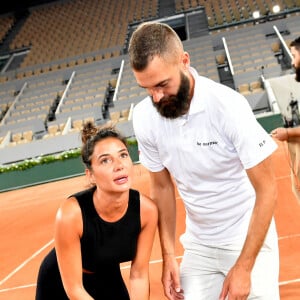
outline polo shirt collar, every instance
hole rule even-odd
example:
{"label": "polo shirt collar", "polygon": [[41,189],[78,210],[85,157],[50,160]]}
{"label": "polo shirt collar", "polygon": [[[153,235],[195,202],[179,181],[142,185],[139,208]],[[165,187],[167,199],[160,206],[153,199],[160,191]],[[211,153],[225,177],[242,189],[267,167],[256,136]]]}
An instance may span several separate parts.
{"label": "polo shirt collar", "polygon": [[196,70],[194,68],[190,67],[189,69],[191,74],[193,77],[195,82],[194,87],[194,91],[189,110],[186,114],[182,116],[175,119],[174,122],[180,125],[180,126],[186,124],[184,123],[188,122],[189,116],[200,112],[204,110],[204,107],[203,102],[201,98],[200,87],[201,89],[201,82],[200,84],[201,78],[198,74]]}
{"label": "polo shirt collar", "polygon": [[194,91],[193,96],[191,102],[190,108],[188,114],[190,115],[200,112],[204,110],[204,107],[203,102],[201,98],[201,90],[200,92],[201,86],[201,79],[198,74],[196,70],[194,68],[190,67],[190,72],[193,77],[195,82],[194,87]]}

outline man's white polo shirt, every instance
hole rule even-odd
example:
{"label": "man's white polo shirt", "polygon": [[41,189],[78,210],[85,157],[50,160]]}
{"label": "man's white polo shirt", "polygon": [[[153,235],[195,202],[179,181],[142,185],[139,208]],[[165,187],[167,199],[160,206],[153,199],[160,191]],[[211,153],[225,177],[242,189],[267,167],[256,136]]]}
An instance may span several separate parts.
{"label": "man's white polo shirt", "polygon": [[246,99],[232,89],[204,77],[198,76],[195,70],[191,68],[191,72],[195,80],[194,96],[188,114],[173,120],[162,117],[153,105],[150,97],[146,98],[135,107],[133,117],[133,124],[139,147],[141,163],[152,172],[157,172],[167,168],[175,180],[179,193],[185,204],[186,210],[186,233],[198,242],[209,244],[231,243],[245,238],[255,198],[254,190],[248,179],[245,170],[256,165],[275,151],[277,145],[256,120]]}

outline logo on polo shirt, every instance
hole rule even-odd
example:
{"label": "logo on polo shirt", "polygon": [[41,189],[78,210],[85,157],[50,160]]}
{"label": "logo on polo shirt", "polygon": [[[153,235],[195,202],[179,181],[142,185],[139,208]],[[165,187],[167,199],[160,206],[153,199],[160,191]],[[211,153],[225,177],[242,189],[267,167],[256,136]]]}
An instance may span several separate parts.
{"label": "logo on polo shirt", "polygon": [[263,147],[266,143],[266,141],[264,139],[263,141],[259,143],[259,147]]}
{"label": "logo on polo shirt", "polygon": [[200,146],[204,147],[216,145],[219,143],[217,141],[205,142],[198,142],[197,140],[197,145]]}

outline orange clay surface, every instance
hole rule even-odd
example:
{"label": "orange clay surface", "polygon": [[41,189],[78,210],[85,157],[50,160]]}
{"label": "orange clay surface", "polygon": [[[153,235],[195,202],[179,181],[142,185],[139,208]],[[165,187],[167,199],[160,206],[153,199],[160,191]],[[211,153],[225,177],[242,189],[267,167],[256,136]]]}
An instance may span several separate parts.
{"label": "orange clay surface", "polygon": [[[55,214],[61,201],[69,195],[86,187],[87,182],[84,176],[64,180],[7,192],[0,193],[0,232],[1,236],[0,251],[0,300],[34,300],[37,274],[40,263],[49,250],[53,247],[53,229]],[[281,300],[300,300],[300,207],[291,191],[290,171],[289,166],[287,148],[285,143],[278,143],[279,147],[272,158],[278,186],[278,202],[275,215],[279,238],[280,258],[280,286]],[[165,299],[160,279],[162,266],[159,240],[156,234],[150,265],[151,287],[151,300],[161,300]],[[139,163],[135,167],[135,179],[133,188],[137,189],[144,194],[149,195],[149,180],[147,172]],[[178,212],[177,217],[177,242],[176,253],[179,262],[183,252],[183,250],[178,240],[179,235],[184,232],[184,222],[185,214],[181,199],[177,197]],[[129,264],[122,264],[122,271],[125,281],[128,282]]]}

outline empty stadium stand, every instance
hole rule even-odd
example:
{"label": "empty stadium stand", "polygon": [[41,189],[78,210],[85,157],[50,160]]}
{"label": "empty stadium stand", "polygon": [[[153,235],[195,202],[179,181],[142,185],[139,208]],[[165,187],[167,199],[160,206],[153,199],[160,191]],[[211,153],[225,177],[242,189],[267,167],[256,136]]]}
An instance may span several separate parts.
{"label": "empty stadium stand", "polygon": [[[253,111],[258,117],[262,114],[277,112],[276,107],[265,84],[267,80],[292,73],[288,53],[288,43],[300,34],[300,0],[280,0],[280,13],[272,13],[272,1],[268,0],[255,1],[245,0],[232,1],[186,0],[161,1],[155,0],[121,0],[117,1],[105,0],[61,0],[28,7],[22,13],[8,12],[0,16],[0,164],[9,164],[26,159],[77,148],[81,145],[79,132],[84,122],[92,121],[101,126],[116,126],[127,137],[134,136],[131,118],[132,108],[143,98],[147,96],[146,92],[137,85],[129,65],[126,48],[132,31],[141,22],[147,20],[158,20],[170,24],[182,38],[185,49],[190,53],[191,63],[199,73],[238,91],[246,97]],[[258,19],[253,19],[252,12],[258,9],[262,16]]]}

